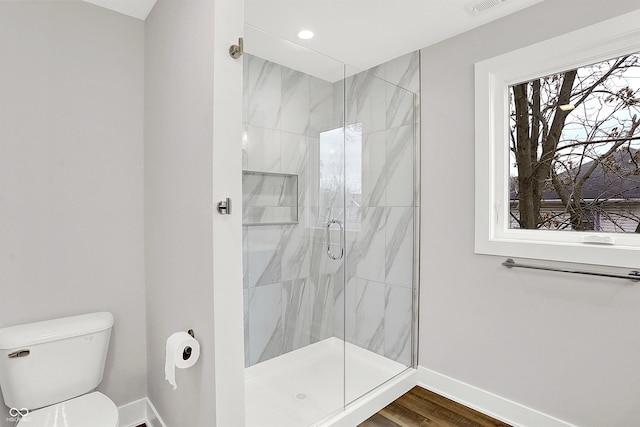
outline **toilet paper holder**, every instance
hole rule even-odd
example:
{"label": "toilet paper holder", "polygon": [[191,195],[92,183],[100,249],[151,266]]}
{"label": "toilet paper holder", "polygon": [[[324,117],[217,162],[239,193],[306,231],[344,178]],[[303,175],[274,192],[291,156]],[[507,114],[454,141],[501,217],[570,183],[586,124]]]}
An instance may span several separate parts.
{"label": "toilet paper holder", "polygon": [[[192,348],[189,346],[187,346],[183,351],[182,358],[183,360],[187,360],[191,357],[192,353]],[[193,330],[194,329],[189,329],[187,332],[191,337],[195,339],[195,334]]]}

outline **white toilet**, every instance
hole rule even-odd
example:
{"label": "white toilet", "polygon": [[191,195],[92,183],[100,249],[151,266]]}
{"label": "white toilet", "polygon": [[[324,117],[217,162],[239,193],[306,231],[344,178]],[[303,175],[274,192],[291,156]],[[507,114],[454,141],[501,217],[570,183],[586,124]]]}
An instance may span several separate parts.
{"label": "white toilet", "polygon": [[116,406],[107,396],[94,390],[102,380],[113,321],[112,313],[100,312],[9,327],[0,329],[0,384],[5,404],[11,409],[11,415],[23,415],[16,427],[118,427],[118,411]]}

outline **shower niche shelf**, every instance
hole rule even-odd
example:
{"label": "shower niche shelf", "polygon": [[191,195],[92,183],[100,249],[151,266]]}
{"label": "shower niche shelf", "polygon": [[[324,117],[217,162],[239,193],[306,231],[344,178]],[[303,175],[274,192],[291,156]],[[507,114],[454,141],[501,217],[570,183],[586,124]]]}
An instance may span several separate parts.
{"label": "shower niche shelf", "polygon": [[243,200],[243,216],[242,223],[247,226],[266,225],[277,225],[298,224],[298,176],[294,174],[275,173],[243,170],[242,188]]}

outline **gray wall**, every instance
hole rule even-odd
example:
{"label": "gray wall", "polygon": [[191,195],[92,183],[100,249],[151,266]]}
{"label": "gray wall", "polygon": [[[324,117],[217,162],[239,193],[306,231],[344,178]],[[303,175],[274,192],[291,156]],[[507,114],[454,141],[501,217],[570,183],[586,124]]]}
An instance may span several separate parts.
{"label": "gray wall", "polygon": [[[52,318],[105,310],[114,313],[115,321],[104,378],[99,388],[119,405],[144,397],[146,392],[145,308],[144,301],[142,176],[143,172],[143,25],[141,21],[81,2],[0,2],[0,181],[0,300],[2,304],[0,327]],[[0,404],[0,425],[5,421],[7,409]]]}
{"label": "gray wall", "polygon": [[[213,1],[177,2],[173,0],[160,0],[151,12],[145,24],[145,160],[144,180],[145,194],[145,253],[149,397],[168,426],[197,426],[214,425],[215,413],[213,331],[212,176],[213,108]],[[177,390],[173,390],[164,377],[165,343],[172,333],[193,328],[201,345],[201,359],[192,369],[176,371]]]}
{"label": "gray wall", "polygon": [[473,63],[636,9],[639,4],[634,0],[548,0],[521,12],[422,50],[422,153],[423,183],[420,344],[420,365],[581,426],[634,426],[640,418],[640,371],[636,368],[640,353],[640,337],[636,326],[640,321],[640,287],[622,282],[531,271],[509,271],[499,265],[504,258],[474,255],[474,104]]}

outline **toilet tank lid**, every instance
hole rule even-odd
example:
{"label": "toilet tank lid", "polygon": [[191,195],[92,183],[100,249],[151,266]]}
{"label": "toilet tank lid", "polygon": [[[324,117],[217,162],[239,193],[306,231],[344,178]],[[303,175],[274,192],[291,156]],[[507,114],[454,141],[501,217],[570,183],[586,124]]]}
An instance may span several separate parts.
{"label": "toilet tank lid", "polygon": [[0,329],[0,350],[7,350],[78,336],[84,335],[105,330],[112,327],[114,320],[113,315],[109,312],[98,312],[37,322],[13,326]]}

